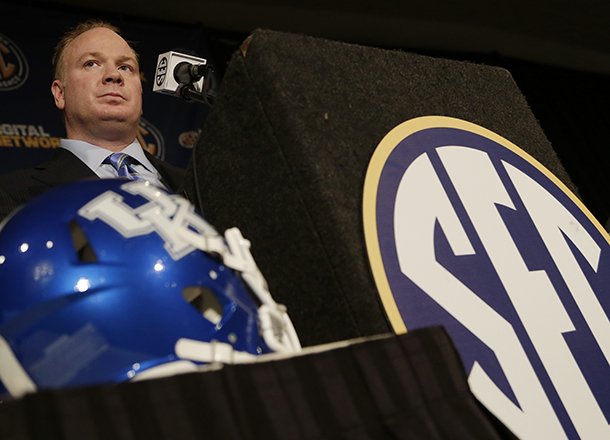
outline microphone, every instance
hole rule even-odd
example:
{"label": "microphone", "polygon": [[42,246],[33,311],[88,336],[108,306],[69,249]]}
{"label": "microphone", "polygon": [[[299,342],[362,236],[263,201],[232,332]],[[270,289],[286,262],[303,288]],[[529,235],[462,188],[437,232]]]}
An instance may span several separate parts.
{"label": "microphone", "polygon": [[199,82],[201,78],[205,77],[209,67],[206,63],[198,64],[191,64],[185,61],[180,61],[175,67],[173,72],[174,78],[179,84],[191,84]]}
{"label": "microphone", "polygon": [[181,97],[188,101],[194,100],[207,103],[210,106],[215,96],[216,82],[213,67],[207,63],[206,59],[201,58],[190,55],[172,51],[159,54],[158,58],[153,91],[164,94]]}

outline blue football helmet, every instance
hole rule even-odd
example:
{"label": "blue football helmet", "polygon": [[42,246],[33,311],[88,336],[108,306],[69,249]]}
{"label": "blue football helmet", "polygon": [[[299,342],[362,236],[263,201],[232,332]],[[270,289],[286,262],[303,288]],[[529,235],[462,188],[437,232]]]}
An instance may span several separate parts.
{"label": "blue football helmet", "polygon": [[250,244],[236,228],[227,230],[223,238],[197,213],[186,199],[145,182],[116,179],[104,179],[78,182],[48,191],[16,211],[0,225],[0,385],[14,397],[41,389],[119,382],[196,370],[202,365],[251,361],[254,356],[271,352],[290,353],[300,350],[298,338],[284,307],[273,300],[249,250]]}

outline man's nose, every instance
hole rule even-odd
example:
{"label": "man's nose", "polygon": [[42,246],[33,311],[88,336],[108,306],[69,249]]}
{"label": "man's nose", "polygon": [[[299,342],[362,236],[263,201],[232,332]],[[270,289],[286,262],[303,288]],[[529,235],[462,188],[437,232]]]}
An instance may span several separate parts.
{"label": "man's nose", "polygon": [[107,84],[113,83],[122,84],[123,82],[123,78],[121,74],[116,70],[110,70],[105,73],[104,79],[104,83],[109,83]]}

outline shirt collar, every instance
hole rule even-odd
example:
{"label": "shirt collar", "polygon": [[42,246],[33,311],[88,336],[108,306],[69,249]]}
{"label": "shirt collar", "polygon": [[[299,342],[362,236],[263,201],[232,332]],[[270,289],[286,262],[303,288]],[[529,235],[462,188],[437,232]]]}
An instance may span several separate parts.
{"label": "shirt collar", "polygon": [[[60,147],[70,151],[95,172],[101,165],[105,158],[109,156],[112,152],[109,150],[89,143],[84,141],[71,139],[60,139]],[[136,139],[122,150],[120,152],[125,153],[138,160],[147,170],[152,171],[155,169],[151,162],[147,158],[140,144]]]}

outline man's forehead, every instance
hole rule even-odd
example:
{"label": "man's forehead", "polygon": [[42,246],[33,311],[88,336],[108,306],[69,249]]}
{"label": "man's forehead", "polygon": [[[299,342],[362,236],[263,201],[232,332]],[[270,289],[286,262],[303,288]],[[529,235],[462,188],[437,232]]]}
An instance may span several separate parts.
{"label": "man's forehead", "polygon": [[[108,53],[96,51],[85,51],[78,54],[76,60],[79,61],[89,58],[99,58],[103,59],[108,57]],[[127,51],[118,53],[111,54],[112,58],[117,61],[129,61],[137,63],[137,58],[132,50],[131,52]]]}
{"label": "man's forehead", "polygon": [[110,29],[100,27],[89,30],[76,37],[66,48],[66,52],[78,59],[89,54],[103,54],[112,53],[124,58],[130,58],[137,60],[135,52],[123,38]]}

